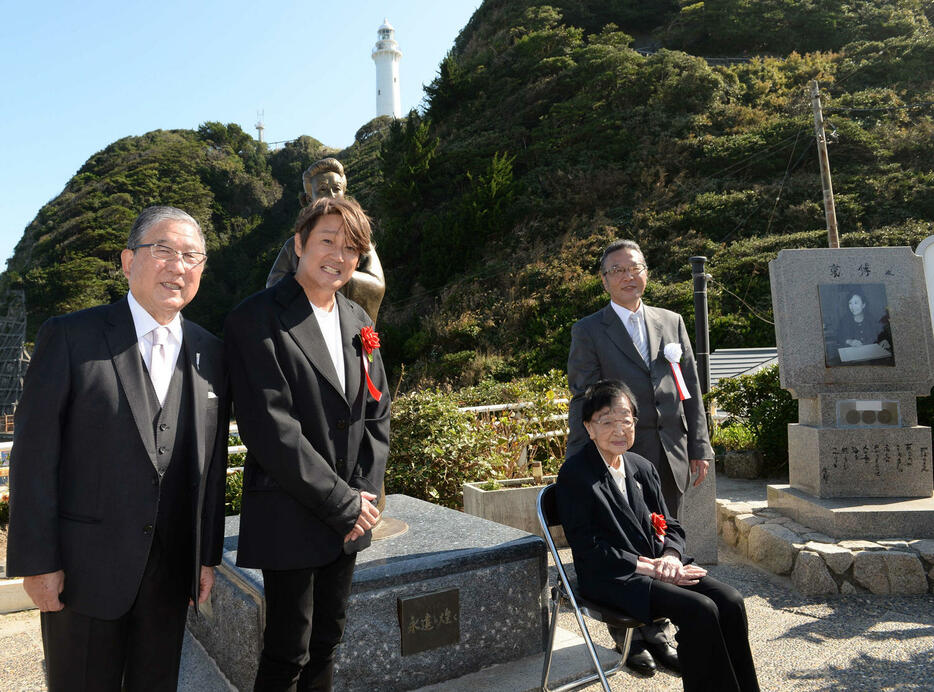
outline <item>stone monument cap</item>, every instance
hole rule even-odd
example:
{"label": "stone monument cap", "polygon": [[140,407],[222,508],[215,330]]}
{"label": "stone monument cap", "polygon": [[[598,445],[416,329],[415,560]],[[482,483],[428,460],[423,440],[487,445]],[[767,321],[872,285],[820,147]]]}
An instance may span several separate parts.
{"label": "stone monument cap", "polygon": [[769,265],[781,384],[796,398],[815,398],[822,393],[907,392],[928,396],[934,383],[934,342],[922,259],[905,246],[863,248],[783,249]]}

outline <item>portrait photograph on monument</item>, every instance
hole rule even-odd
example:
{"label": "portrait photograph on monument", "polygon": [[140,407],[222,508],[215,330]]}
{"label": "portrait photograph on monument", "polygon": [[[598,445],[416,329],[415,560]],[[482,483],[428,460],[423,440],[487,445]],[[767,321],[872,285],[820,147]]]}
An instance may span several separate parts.
{"label": "portrait photograph on monument", "polygon": [[826,367],[871,365],[894,366],[895,361],[885,285],[881,283],[867,284],[818,284]]}

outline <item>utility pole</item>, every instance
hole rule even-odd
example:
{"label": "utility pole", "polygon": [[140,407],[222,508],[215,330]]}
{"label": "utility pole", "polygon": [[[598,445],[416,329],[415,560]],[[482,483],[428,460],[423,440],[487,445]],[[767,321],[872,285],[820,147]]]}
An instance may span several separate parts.
{"label": "utility pole", "polygon": [[827,147],[819,92],[818,83],[815,79],[810,84],[810,90],[820,166],[826,222],[828,234],[828,244],[830,248],[839,248],[839,239]]}

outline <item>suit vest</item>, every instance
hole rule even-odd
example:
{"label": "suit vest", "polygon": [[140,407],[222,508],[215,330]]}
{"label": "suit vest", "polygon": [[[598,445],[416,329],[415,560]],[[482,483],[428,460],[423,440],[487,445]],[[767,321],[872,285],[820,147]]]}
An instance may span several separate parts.
{"label": "suit vest", "polygon": [[191,422],[191,385],[186,366],[187,358],[183,342],[163,405],[160,404],[147,372],[144,378],[149,418],[152,422],[156,454],[155,469],[158,475],[160,488],[156,527],[163,545],[172,545],[187,552],[193,541],[193,476],[190,432]]}

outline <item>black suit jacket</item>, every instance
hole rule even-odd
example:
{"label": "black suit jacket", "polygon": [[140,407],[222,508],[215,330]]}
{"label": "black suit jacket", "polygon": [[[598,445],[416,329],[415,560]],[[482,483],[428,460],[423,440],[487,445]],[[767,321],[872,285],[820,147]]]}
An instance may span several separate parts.
{"label": "black suit jacket", "polygon": [[369,368],[371,378],[382,394],[379,403],[368,393],[362,363],[361,328],[374,324],[360,306],[337,294],[345,370],[346,388],[342,388],[307,296],[291,274],[272,287],[247,298],[228,317],[225,328],[235,410],[240,433],[248,449],[245,465],[237,562],[241,566],[270,569],[298,569],[331,563],[342,552],[361,550],[370,544],[370,533],[346,546],[342,538],[352,530],[360,511],[359,489],[379,494],[388,457],[390,397],[379,349],[375,350]]}
{"label": "black suit jacket", "polygon": [[[145,369],[126,297],[118,302],[50,319],[40,329],[16,413],[11,469],[11,515],[8,549],[8,574],[25,576],[65,570],[63,602],[78,612],[103,619],[113,619],[127,612],[134,601],[149,554],[158,507],[159,492],[152,419],[147,416]],[[192,595],[196,595],[200,566],[220,563],[223,537],[224,493],[229,404],[222,342],[190,321],[182,320],[183,338],[192,395],[192,410],[190,459],[194,525],[192,529]]]}
{"label": "black suit jacket", "polygon": [[[567,451],[568,458],[587,443],[588,437],[581,421],[582,398],[587,387],[602,379],[616,379],[627,384],[635,396],[639,419],[632,451],[656,463],[668,463],[679,490],[684,494],[690,481],[689,459],[713,459],[693,351],[681,315],[664,309],[644,306],[650,362],[648,366],[637,351],[626,328],[611,306],[607,306],[574,324],[568,363],[568,377],[572,398],[569,407],[569,437]],[[683,354],[680,366],[691,398],[681,402],[670,363],[664,357],[664,346],[670,343],[680,344]]]}
{"label": "black suit jacket", "polygon": [[[665,548],[675,548],[682,556],[682,563],[693,561],[684,554],[684,531],[675,518],[670,516],[662,495],[657,471],[648,460],[631,452],[624,454],[628,503],[619,491],[595,445],[591,441],[562,465],[557,478],[557,500],[561,521],[572,552],[580,589],[590,599],[622,608],[634,617],[645,622],[651,622],[648,603],[652,578],[635,573],[638,556],[660,557]],[[668,526],[664,541],[657,539],[651,523],[651,512],[665,516]]]}

